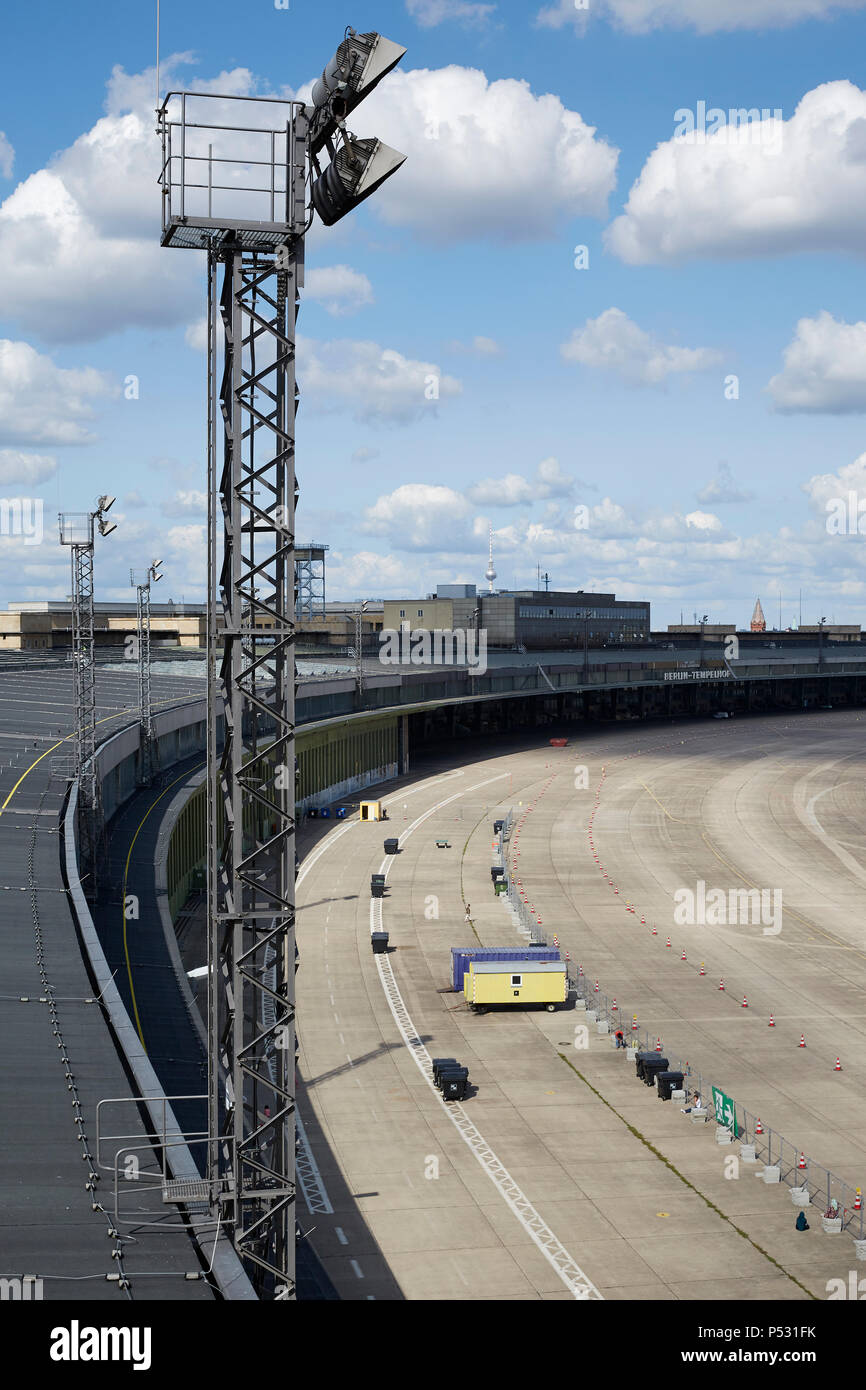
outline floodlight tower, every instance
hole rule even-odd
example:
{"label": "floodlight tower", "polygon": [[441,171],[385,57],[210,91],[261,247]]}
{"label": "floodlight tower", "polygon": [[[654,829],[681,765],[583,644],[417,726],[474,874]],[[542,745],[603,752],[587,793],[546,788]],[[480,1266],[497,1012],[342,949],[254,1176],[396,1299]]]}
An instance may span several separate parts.
{"label": "floodlight tower", "polygon": [[[349,30],[313,91],[311,103],[178,92],[168,94],[157,110],[162,146],[162,245],[208,251],[208,666],[209,1174],[214,1208],[263,1297],[294,1299],[295,1104],[294,753],[295,690],[294,611],[295,564],[295,322],[303,279],[304,239],[315,213],[330,226],[367,198],[405,159],[376,139],[358,139],[346,129],[346,118],[406,52],[378,34]],[[219,751],[216,732],[221,718],[225,735]],[[323,171],[319,163],[324,150],[331,161]]]}
{"label": "floodlight tower", "polygon": [[135,585],[137,597],[137,644],[139,699],[140,750],[139,774],[141,785],[150,786],[153,774],[153,735],[151,677],[151,621],[150,598],[151,583],[158,582],[164,576],[159,572],[163,561],[155,560],[148,568],[144,582],[136,583],[134,570],[130,572],[131,583]]}
{"label": "floodlight tower", "polygon": [[116,498],[102,494],[93,513],[59,513],[60,544],[70,546],[72,579],[72,656],[76,717],[74,770],[79,789],[78,848],[83,880],[90,894],[96,891],[96,853],[101,831],[101,805],[95,765],[96,723],[94,609],[94,535],[96,526],[103,537],[116,530],[116,524],[105,519]]}

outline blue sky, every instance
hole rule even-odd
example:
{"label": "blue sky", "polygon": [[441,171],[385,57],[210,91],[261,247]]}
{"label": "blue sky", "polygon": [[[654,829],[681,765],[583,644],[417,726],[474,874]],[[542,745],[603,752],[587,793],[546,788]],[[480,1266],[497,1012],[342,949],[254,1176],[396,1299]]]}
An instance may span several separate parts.
{"label": "blue sky", "polygon": [[[866,96],[857,85],[866,0],[591,0],[588,13],[563,0],[476,4],[469,0],[386,0],[361,14],[327,0],[245,5],[168,1],[162,5],[163,88],[199,85],[251,94],[304,95],[350,23],[377,28],[409,49],[399,69],[350,120],[357,135],[376,133],[409,155],[402,170],[355,214],[308,237],[308,283],[299,320],[299,534],[330,543],[329,597],[424,594],[440,580],[482,581],[491,524],[500,584],[530,585],[539,563],[558,588],[587,586],[652,600],[656,627],[695,611],[744,624],[759,593],[769,618],[790,623],[804,589],[803,620],[863,621],[866,581],[855,511],[866,495],[866,331],[860,286],[866,191]],[[161,554],[167,577],[159,597],[201,599],[204,589],[204,264],[198,253],[159,249],[158,142],[153,132],[155,4],[50,4],[9,14],[0,72],[0,496],[43,499],[43,543],[0,534],[0,601],[64,596],[69,584],[56,537],[56,510],[85,507],[104,489],[117,494],[118,531],[99,547],[98,597],[126,598],[129,569]],[[675,141],[678,118],[705,108],[767,110],[768,120]],[[827,506],[854,495],[850,534],[828,534]],[[424,400],[423,381],[440,379],[439,401]],[[588,248],[588,269],[575,268],[575,247]],[[139,398],[125,399],[124,380],[134,374]]]}

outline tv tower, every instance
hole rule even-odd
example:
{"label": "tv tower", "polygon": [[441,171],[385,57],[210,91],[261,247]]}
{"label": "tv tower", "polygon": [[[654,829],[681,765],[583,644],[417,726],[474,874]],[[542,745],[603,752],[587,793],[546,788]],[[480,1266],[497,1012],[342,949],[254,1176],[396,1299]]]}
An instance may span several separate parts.
{"label": "tv tower", "polygon": [[488,582],[488,590],[491,594],[494,592],[493,583],[497,576],[493,560],[493,533],[492,524],[489,527],[489,561],[485,576]]}

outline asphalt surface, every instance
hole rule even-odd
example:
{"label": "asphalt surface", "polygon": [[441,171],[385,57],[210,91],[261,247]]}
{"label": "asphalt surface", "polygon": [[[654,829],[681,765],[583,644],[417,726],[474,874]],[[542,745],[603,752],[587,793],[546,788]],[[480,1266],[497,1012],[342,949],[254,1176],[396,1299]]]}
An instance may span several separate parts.
{"label": "asphalt surface", "polygon": [[[469,1069],[472,1092],[460,1107],[560,1247],[605,1299],[797,1300],[826,1297],[827,1279],[845,1277],[856,1260],[850,1235],[827,1236],[812,1211],[810,1232],[797,1234],[788,1187],[755,1181],[763,1168],[716,1144],[714,1124],[699,1125],[642,1085],[609,1036],[579,1036],[585,1014],[504,1010],[477,1017],[449,990],[450,945],[521,943],[510,917],[489,883],[492,820],[513,805],[524,822],[517,845],[521,878],[546,931],[644,1028],[813,1159],[855,1186],[866,1174],[866,1120],[860,1067],[866,1026],[866,936],[858,909],[866,867],[862,765],[866,716],[843,711],[741,720],[570,729],[567,749],[552,749],[543,735],[482,752],[473,760],[425,765],[400,786],[380,789],[392,824],[337,824],[308,857],[298,891],[298,1012],[304,1085],[300,1107],[327,1196],[311,1239],[342,1299],[556,1299],[576,1296],[459,1133],[416,1063],[414,1053],[458,1057]],[[701,881],[712,887],[782,889],[781,931],[764,935],[763,924],[675,925],[676,892]],[[403,1037],[370,941],[370,873],[381,870],[383,836],[401,834],[401,853],[391,861],[381,921],[390,934],[388,963],[415,1032]],[[592,837],[605,869],[598,868],[587,830],[598,793]]]}
{"label": "asphalt surface", "polygon": [[[45,1300],[210,1299],[205,1283],[184,1281],[183,1272],[199,1267],[186,1233],[154,1234],[142,1221],[167,1221],[158,1196],[124,1192],[118,1240],[107,1235],[113,1219],[113,1173],[101,1167],[95,1209],[85,1185],[91,1165],[81,1159],[85,1150],[112,1168],[111,1143],[97,1156],[96,1105],[106,1097],[130,1097],[130,1088],[101,1008],[94,1001],[62,878],[59,827],[66,783],[51,776],[52,759],[71,756],[74,713],[71,673],[61,669],[22,670],[6,663],[0,670],[0,909],[2,915],[3,969],[0,990],[0,1112],[0,1275],[41,1278]],[[134,675],[98,673],[97,686],[99,737],[133,720],[138,686]],[[154,676],[154,699],[174,703],[192,690],[189,680],[162,680]],[[143,1143],[143,1131],[134,1106],[126,1104],[120,1130]],[[123,1270],[131,1284],[127,1293],[105,1279]],[[73,1075],[75,1090],[68,1089],[66,1070]]]}

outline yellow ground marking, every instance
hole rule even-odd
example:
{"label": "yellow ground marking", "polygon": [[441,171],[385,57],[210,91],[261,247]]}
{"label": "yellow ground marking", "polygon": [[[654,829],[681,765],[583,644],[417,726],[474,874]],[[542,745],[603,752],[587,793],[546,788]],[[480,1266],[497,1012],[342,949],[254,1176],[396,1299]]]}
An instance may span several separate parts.
{"label": "yellow ground marking", "polygon": [[139,834],[151,813],[167,793],[180,782],[185,780],[205,764],[200,764],[195,768],[190,769],[170,783],[150,805],[137,828],[130,844],[124,868],[121,901],[121,908],[123,916],[123,945],[136,1028],[144,1050],[147,1051],[143,1035],[132,977],[131,963],[128,950],[126,904],[126,889],[128,872],[134,847]]}

